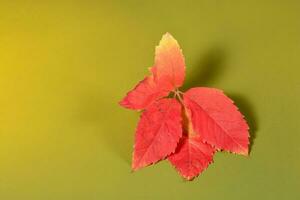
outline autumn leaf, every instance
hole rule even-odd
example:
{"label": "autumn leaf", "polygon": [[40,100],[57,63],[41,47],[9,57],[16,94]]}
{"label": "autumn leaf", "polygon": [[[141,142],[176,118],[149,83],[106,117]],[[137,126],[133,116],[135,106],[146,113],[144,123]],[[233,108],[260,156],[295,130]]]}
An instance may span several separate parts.
{"label": "autumn leaf", "polygon": [[171,154],[168,159],[173,166],[174,166],[181,176],[188,180],[192,180],[208,167],[208,166],[213,160],[213,154],[215,153],[215,149],[210,145],[204,142],[200,134],[196,133],[193,126],[191,119],[191,111],[187,107],[183,106],[182,109],[182,114],[183,122],[182,120],[183,130],[183,136],[180,140],[180,142],[176,149],[175,153]]}
{"label": "autumn leaf", "polygon": [[241,113],[239,112],[237,107],[233,103],[233,101],[223,94],[221,90],[210,88],[199,87],[197,88],[193,88],[187,91],[184,95],[184,103],[187,108],[191,111],[191,118],[195,131],[199,133],[203,139],[203,141],[208,143],[212,145],[217,149],[222,150],[226,150],[235,153],[244,155],[248,154],[249,137],[248,130],[249,128]]}
{"label": "autumn leaf", "polygon": [[131,90],[127,94],[120,102],[120,105],[124,107],[129,109],[140,110],[144,109],[156,100],[169,94],[169,92],[182,85],[184,80],[185,72],[185,67],[184,58],[179,45],[177,41],[167,32],[162,38],[159,44],[156,48],[155,55],[155,62],[154,66],[150,70],[150,75],[146,77]]}
{"label": "autumn leaf", "polygon": [[182,135],[181,114],[181,106],[179,102],[174,99],[166,99],[168,98],[159,100],[152,104],[143,112],[136,131],[135,139],[135,143],[133,156],[132,169],[136,170],[156,162],[164,158],[174,152],[176,147],[179,140]]}
{"label": "autumn leaf", "polygon": [[161,86],[163,88],[170,91],[183,85],[185,74],[185,60],[179,45],[177,41],[167,32],[162,38],[159,44],[156,48],[155,55],[155,62],[154,66],[152,70],[155,79]]}
{"label": "autumn leaf", "polygon": [[248,155],[249,137],[248,126],[243,116],[238,110],[231,99],[226,96],[221,90],[210,88],[199,87],[190,89],[184,93],[177,89],[183,84],[185,77],[185,63],[183,54],[177,41],[167,32],[162,38],[155,50],[154,66],[150,69],[150,74],[141,81],[120,101],[120,105],[126,108],[136,110],[142,110],[141,117],[136,130],[132,163],[133,172],[137,170],[167,158],[176,169],[182,177],[188,180],[192,180],[206,169],[213,160],[213,156],[217,150],[225,150],[237,154]]}
{"label": "autumn leaf", "polygon": [[188,138],[185,134],[182,138],[177,148],[176,152],[168,157],[168,159],[181,175],[188,180],[191,180],[197,176],[208,167],[208,166],[213,160],[214,149],[208,144],[203,142],[199,134]]}
{"label": "autumn leaf", "polygon": [[126,108],[130,109],[139,110],[145,109],[145,108],[156,100],[167,95],[168,95],[169,92],[161,89],[158,84],[154,81],[153,76],[148,76],[143,79],[134,89],[127,93],[126,97],[120,102],[120,106],[121,105]]}

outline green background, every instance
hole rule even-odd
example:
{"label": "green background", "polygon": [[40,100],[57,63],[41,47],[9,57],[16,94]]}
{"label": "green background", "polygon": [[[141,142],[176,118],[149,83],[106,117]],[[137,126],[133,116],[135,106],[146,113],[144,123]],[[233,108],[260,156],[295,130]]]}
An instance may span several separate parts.
{"label": "green background", "polygon": [[[299,109],[300,105],[300,1],[221,1],[217,0],[197,1],[48,1],[16,1],[1,1],[0,8],[0,200],[40,200],[153,199],[228,199],[232,200],[249,199],[300,199],[300,163],[299,159],[300,147]],[[214,163],[199,177],[191,182],[184,181],[167,161],[131,174],[130,164],[134,133],[139,114],[119,107],[117,103],[133,86],[147,74],[147,68],[153,64],[154,50],[164,32],[170,32],[179,42],[186,58],[187,74],[185,87],[208,86],[222,89],[234,100],[249,121],[253,143],[250,158],[226,153],[217,153]]]}

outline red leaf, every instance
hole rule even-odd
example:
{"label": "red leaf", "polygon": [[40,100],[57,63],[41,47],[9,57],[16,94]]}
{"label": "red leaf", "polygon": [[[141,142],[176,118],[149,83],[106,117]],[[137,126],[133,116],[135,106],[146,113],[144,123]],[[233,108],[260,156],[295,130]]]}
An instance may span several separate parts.
{"label": "red leaf", "polygon": [[[248,126],[242,115],[238,110],[231,99],[224,95],[222,91],[216,89],[200,87],[190,89],[184,94],[177,89],[182,86],[185,76],[185,63],[183,54],[177,41],[167,32],[162,38],[155,52],[155,61],[154,65],[150,70],[151,74],[145,78],[132,89],[120,103],[123,107],[138,110],[143,110],[135,135],[135,142],[132,163],[132,168],[134,171],[168,157],[169,161],[172,163],[182,176],[189,180],[191,180],[205,170],[212,161],[215,150],[225,150],[236,153],[246,155],[248,154],[249,137]],[[168,95],[172,90],[174,94],[174,98],[162,98]]]}
{"label": "red leaf", "polygon": [[179,140],[182,135],[181,114],[181,105],[177,100],[173,99],[161,99],[152,104],[143,112],[136,131],[135,139],[135,143],[133,156],[132,169],[136,170],[156,162],[164,158],[175,151],[177,144]]}
{"label": "red leaf", "polygon": [[175,153],[168,157],[168,159],[181,175],[182,176],[188,180],[191,180],[197,176],[208,167],[208,166],[213,160],[214,149],[208,144],[203,143],[202,138],[201,140],[200,135],[196,135],[191,137],[183,136],[183,137],[180,142]]}
{"label": "red leaf", "polygon": [[233,103],[233,101],[223,94],[221,90],[211,88],[199,87],[197,88],[193,88],[187,91],[184,95],[184,103],[186,107],[190,110],[191,114],[192,123],[194,128],[196,132],[200,134],[201,138],[206,142],[214,146],[215,148],[229,151],[234,153],[248,155],[249,135],[248,130],[249,128],[241,113],[239,112],[237,107]]}
{"label": "red leaf", "polygon": [[144,109],[156,100],[162,97],[167,96],[169,92],[182,85],[184,80],[185,73],[185,69],[184,58],[180,48],[176,40],[167,32],[162,38],[159,44],[156,48],[155,57],[155,66],[150,69],[152,74],[148,76],[137,85],[134,89],[127,93],[127,94],[120,103],[120,105],[126,108],[138,110]]}
{"label": "red leaf", "polygon": [[159,44],[156,48],[155,55],[155,63],[152,69],[153,74],[156,81],[162,85],[165,89],[170,90],[180,87],[183,83],[185,75],[185,60],[179,45],[177,41],[173,38],[171,34],[166,33],[162,38]]}
{"label": "red leaf", "polygon": [[164,96],[168,95],[168,93],[170,92],[161,90],[158,86],[155,82],[154,83],[153,76],[148,76],[137,85],[134,89],[127,93],[127,94],[120,103],[120,105],[126,108],[131,109],[140,110],[145,109],[145,108],[156,100]]}

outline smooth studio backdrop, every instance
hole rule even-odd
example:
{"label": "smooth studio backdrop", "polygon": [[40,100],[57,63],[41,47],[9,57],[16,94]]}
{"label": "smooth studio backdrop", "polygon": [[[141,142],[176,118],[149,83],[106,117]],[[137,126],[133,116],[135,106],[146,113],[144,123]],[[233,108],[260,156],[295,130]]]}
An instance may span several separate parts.
{"label": "smooth studio backdrop", "polygon": [[[179,200],[218,199],[229,200],[252,199],[293,200],[300,199],[299,189],[300,185],[300,130],[299,126],[300,98],[300,2],[295,0],[231,1],[208,0],[204,1],[135,1],[131,0],[115,1],[64,1],[0,1],[0,200],[91,200],[136,199],[155,200],[166,199]],[[118,102],[133,86],[147,74],[147,68],[153,64],[155,46],[165,32],[170,32],[179,42],[186,58],[187,72],[185,88],[199,86],[219,87],[234,100],[248,120],[251,128],[252,144],[250,158],[224,153],[217,153],[213,164],[200,176],[192,182],[183,181],[167,160],[132,174],[130,167],[133,138],[139,114],[119,107]]]}

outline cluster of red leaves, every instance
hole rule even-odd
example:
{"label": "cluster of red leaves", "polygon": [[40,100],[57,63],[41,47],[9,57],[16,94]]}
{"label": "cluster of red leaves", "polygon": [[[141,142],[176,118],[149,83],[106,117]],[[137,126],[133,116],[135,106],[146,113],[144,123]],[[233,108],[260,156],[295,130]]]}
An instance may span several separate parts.
{"label": "cluster of red leaves", "polygon": [[[224,95],[222,91],[214,88],[198,87],[189,89],[184,94],[177,89],[183,84],[185,76],[185,63],[183,54],[176,40],[167,32],[162,38],[155,51],[155,59],[154,66],[150,69],[151,75],[147,76],[133,88],[119,104],[126,108],[136,110],[142,110],[141,117],[136,130],[132,166],[134,171],[157,162],[163,159],[167,158],[170,162],[185,179],[191,180],[205,170],[213,160],[213,156],[216,151],[223,150],[238,154],[248,155],[249,135],[248,130],[249,128],[243,116],[238,110],[231,99]],[[173,98],[166,97],[173,92]]]}

